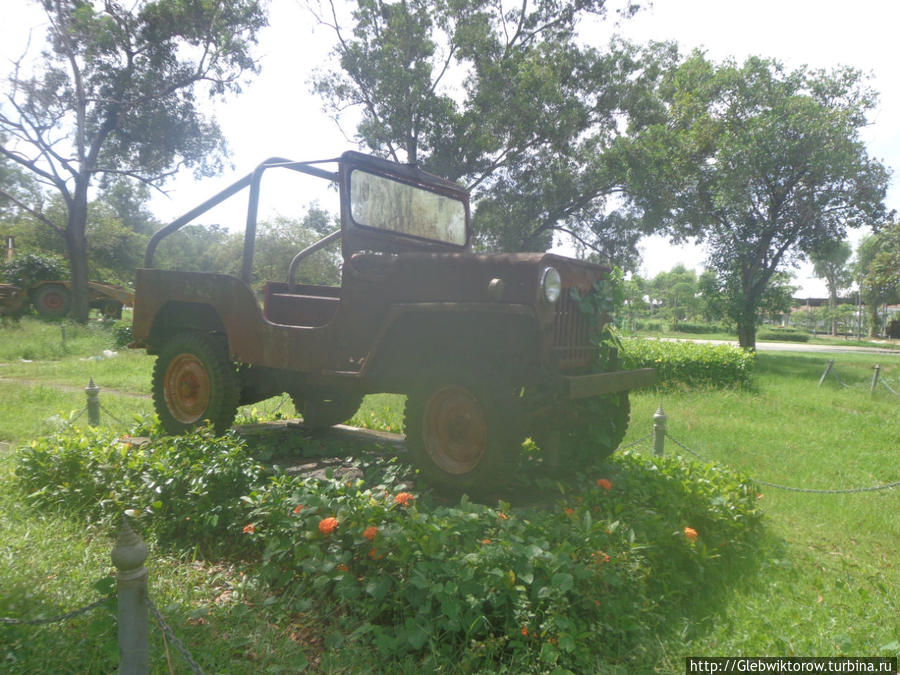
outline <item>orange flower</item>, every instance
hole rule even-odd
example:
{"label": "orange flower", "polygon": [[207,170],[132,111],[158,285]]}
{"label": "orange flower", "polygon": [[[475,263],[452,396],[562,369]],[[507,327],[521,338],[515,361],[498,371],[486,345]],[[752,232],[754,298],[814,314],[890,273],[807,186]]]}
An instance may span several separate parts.
{"label": "orange flower", "polygon": [[369,551],[368,555],[371,559],[375,560],[383,558],[384,556],[378,554],[376,549],[373,548],[373,549]]}
{"label": "orange flower", "polygon": [[498,514],[498,518],[502,520],[506,520],[508,519],[508,515],[502,512],[499,512]]}
{"label": "orange flower", "polygon": [[598,486],[606,490],[610,490],[612,488],[612,484],[609,480],[604,478],[601,478],[596,481],[596,483]]}
{"label": "orange flower", "polygon": [[378,532],[377,527],[371,526],[364,530],[363,535],[368,540],[372,541]]}
{"label": "orange flower", "polygon": [[491,540],[487,538],[484,539],[480,542],[485,545],[490,544],[491,544]]}
{"label": "orange flower", "polygon": [[529,635],[527,627],[523,626],[521,630],[521,634],[526,637]]}
{"label": "orange flower", "polygon": [[292,513],[294,514],[297,514],[304,509],[304,505],[298,505],[293,509]]}
{"label": "orange flower", "polygon": [[349,571],[349,569],[347,565],[343,563],[340,564],[335,568],[339,571],[345,572]]}
{"label": "orange flower", "polygon": [[697,531],[690,527],[685,526],[683,530],[685,535],[688,540],[692,542],[696,541],[699,535],[698,535]]}
{"label": "orange flower", "polygon": [[604,563],[608,563],[610,560],[610,556],[603,551],[598,551],[592,554],[593,559],[594,558],[598,565],[600,565]]}
{"label": "orange flower", "polygon": [[327,535],[332,533],[338,526],[338,520],[334,517],[326,517],[320,521],[318,526],[318,530],[322,533]]}
{"label": "orange flower", "polygon": [[574,509],[569,507],[565,507],[564,510],[565,513],[570,516],[574,514]]}
{"label": "orange flower", "polygon": [[248,533],[246,534],[254,533],[255,531],[255,525],[251,523],[252,524],[247,524],[243,529],[243,533]]}
{"label": "orange flower", "polygon": [[415,498],[411,493],[405,492],[399,492],[394,498],[394,503],[401,505],[407,508]]}

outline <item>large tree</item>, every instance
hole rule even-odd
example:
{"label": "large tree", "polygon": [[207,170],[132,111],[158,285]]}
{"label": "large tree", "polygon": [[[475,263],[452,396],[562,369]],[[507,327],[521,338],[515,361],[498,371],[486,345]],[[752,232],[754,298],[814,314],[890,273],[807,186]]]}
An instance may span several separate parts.
{"label": "large tree", "polygon": [[[647,104],[643,95],[660,72],[658,63],[674,58],[674,48],[660,46],[649,51],[653,58],[627,44],[613,43],[608,50],[597,50],[578,41],[579,22],[588,17],[603,17],[608,12],[606,0],[538,0],[509,4],[480,0],[406,0],[402,2],[356,0],[351,17],[342,16],[336,0],[325,0],[324,8],[313,7],[322,22],[335,32],[337,65],[316,75],[313,86],[335,118],[355,120],[357,140],[374,152],[401,161],[415,162],[434,172],[459,181],[472,190],[476,207],[475,221],[481,247],[503,250],[544,250],[552,244],[554,233],[570,234],[586,254],[598,254],[625,267],[633,266],[642,223],[627,218],[612,207],[623,182],[611,172],[603,157],[629,110]],[[620,13],[627,17],[635,11],[634,3],[619,1]],[[349,107],[360,116],[346,118]]]}
{"label": "large tree", "polygon": [[242,77],[257,70],[251,51],[256,33],[267,21],[260,0],[137,0],[123,5],[111,0],[40,0],[47,17],[47,43],[37,73],[26,73],[25,59],[20,60],[8,81],[5,101],[0,106],[0,130],[8,135],[0,153],[27,170],[49,191],[58,195],[65,206],[62,218],[55,218],[38,203],[7,196],[65,240],[73,288],[73,315],[86,321],[88,268],[86,228],[91,187],[99,176],[125,176],[157,187],[181,167],[190,167],[203,176],[219,170],[225,153],[225,142],[215,121],[204,113],[197,97],[239,92]]}
{"label": "large tree", "polygon": [[754,349],[758,307],[774,275],[801,259],[823,241],[844,239],[846,228],[882,222],[888,171],[869,156],[859,134],[877,98],[857,71],[841,67],[829,72],[801,68],[790,72],[776,61],[753,57],[740,65],[730,60],[716,66],[697,51],[670,73],[659,90],[666,105],[658,119],[648,119],[634,142],[620,141],[623,161],[632,168],[632,200],[638,210],[680,236],[697,236],[708,248],[709,266],[717,271],[729,294],[729,313],[737,324],[740,345]]}
{"label": "large tree", "polygon": [[866,305],[869,316],[869,335],[874,338],[879,328],[879,309],[885,304],[900,302],[900,223],[894,223],[861,240],[857,250],[856,271],[863,301]]}
{"label": "large tree", "polygon": [[809,256],[812,263],[816,276],[825,280],[829,295],[829,313],[831,317],[831,335],[837,335],[837,318],[835,314],[838,304],[838,295],[840,291],[850,286],[852,282],[852,273],[848,263],[853,250],[847,241],[839,240],[825,240],[814,247]]}

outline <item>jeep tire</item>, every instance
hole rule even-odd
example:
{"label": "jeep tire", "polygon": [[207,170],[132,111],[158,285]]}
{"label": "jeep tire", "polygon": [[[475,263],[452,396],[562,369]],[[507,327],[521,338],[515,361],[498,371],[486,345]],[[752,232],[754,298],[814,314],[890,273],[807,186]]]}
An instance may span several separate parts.
{"label": "jeep tire", "polygon": [[524,436],[520,401],[510,387],[509,391],[485,381],[484,377],[467,376],[462,372],[438,373],[424,379],[423,383],[409,392],[405,414],[406,446],[412,461],[428,482],[450,492],[481,494],[492,492],[509,481],[518,461]]}
{"label": "jeep tire", "polygon": [[293,395],[292,399],[296,410],[303,418],[304,427],[315,430],[326,428],[346,421],[356,413],[362,403],[363,395],[344,392],[326,394],[310,392],[305,395]]}
{"label": "jeep tire", "polygon": [[222,343],[211,336],[199,333],[188,332],[175,335],[164,344],[154,366],[152,380],[152,391],[155,408],[164,429],[171,434],[185,433],[203,424],[208,419],[217,433],[223,433],[231,426],[237,409],[240,392],[239,380],[235,369],[228,359],[226,349]]}

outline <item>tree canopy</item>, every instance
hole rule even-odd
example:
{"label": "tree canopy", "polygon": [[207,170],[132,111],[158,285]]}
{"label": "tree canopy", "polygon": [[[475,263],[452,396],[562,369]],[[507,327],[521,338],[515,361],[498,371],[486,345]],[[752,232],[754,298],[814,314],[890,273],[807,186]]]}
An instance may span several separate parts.
{"label": "tree canopy", "polygon": [[[462,182],[473,192],[478,240],[482,247],[497,250],[546,250],[556,232],[571,235],[584,251],[632,268],[642,223],[615,209],[615,199],[622,187],[622,177],[612,173],[604,155],[631,110],[646,104],[643,96],[660,72],[660,63],[674,58],[674,47],[656,47],[646,53],[618,41],[604,51],[578,43],[578,22],[612,13],[606,0],[540,0],[508,6],[484,0],[410,0],[400,3],[358,0],[350,17],[342,17],[334,0],[312,10],[335,32],[337,67],[319,72],[312,85],[335,117],[345,120],[348,107],[359,111],[356,138],[373,152],[401,161],[416,162],[435,173]],[[627,18],[636,10],[636,5],[625,1],[618,11]]]}
{"label": "tree canopy", "polygon": [[7,82],[5,101],[0,106],[0,131],[6,135],[0,154],[29,172],[44,189],[59,196],[65,209],[59,218],[45,210],[41,200],[29,200],[4,192],[17,205],[64,238],[70,266],[74,315],[81,320],[87,319],[87,208],[92,182],[101,177],[128,177],[156,187],[181,167],[192,167],[199,175],[219,171],[226,147],[216,121],[205,114],[197,98],[202,95],[219,96],[240,91],[242,77],[257,70],[251,51],[256,33],[267,21],[259,0],[138,0],[125,6],[109,0],[40,0],[48,18],[47,43],[37,72],[26,73],[23,57]]}
{"label": "tree canopy", "polygon": [[723,279],[730,315],[738,326],[740,345],[754,349],[757,311],[774,274],[788,269],[824,241],[844,239],[847,228],[883,222],[886,216],[883,202],[889,172],[868,154],[859,134],[877,98],[858,72],[844,67],[831,71],[787,70],[777,61],[753,57],[740,65],[730,60],[716,66],[697,51],[662,79],[659,94],[664,105],[643,120],[643,128],[618,141],[621,161],[630,168],[629,200],[638,212],[679,237],[695,236],[708,247],[708,263]]}

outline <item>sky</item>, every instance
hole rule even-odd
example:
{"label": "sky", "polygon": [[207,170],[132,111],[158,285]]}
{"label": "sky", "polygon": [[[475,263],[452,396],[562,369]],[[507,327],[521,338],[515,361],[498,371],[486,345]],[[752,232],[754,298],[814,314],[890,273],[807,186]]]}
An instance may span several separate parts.
{"label": "sky", "polygon": [[[751,55],[777,58],[789,67],[829,68],[847,64],[871,75],[870,83],[880,94],[880,102],[863,134],[870,154],[892,169],[900,168],[900,60],[896,55],[897,27],[900,23],[900,5],[882,0],[857,0],[853,2],[824,0],[655,0],[654,4],[619,26],[620,33],[633,41],[675,40],[684,52],[700,47],[716,62],[732,57],[740,61]],[[252,170],[259,163],[272,155],[302,160],[332,157],[356,146],[322,110],[320,100],[310,92],[309,78],[328,58],[332,37],[328,29],[318,26],[299,0],[271,0],[270,25],[259,36],[260,73],[239,95],[215,107],[215,114],[231,147],[231,168],[219,177],[197,180],[189,173],[178,176],[167,188],[168,196],[155,196],[151,205],[158,218],[168,222]],[[30,29],[43,23],[41,12],[22,0],[0,0],[0,72],[7,71],[10,60],[23,53]],[[681,262],[700,271],[704,252],[695,246],[675,247],[657,236],[643,242],[644,263],[640,273],[648,278]],[[825,283],[812,277],[809,265],[795,273],[800,297],[825,297]],[[584,32],[584,40],[600,48],[608,42],[612,28],[608,22]],[[887,208],[900,210],[900,188],[894,178],[887,197]],[[32,36],[31,53],[38,53],[42,42],[38,32]],[[851,233],[851,241],[856,242],[862,233]]]}

